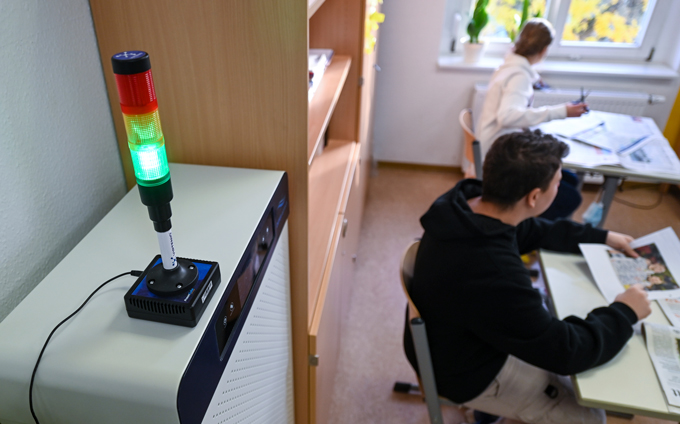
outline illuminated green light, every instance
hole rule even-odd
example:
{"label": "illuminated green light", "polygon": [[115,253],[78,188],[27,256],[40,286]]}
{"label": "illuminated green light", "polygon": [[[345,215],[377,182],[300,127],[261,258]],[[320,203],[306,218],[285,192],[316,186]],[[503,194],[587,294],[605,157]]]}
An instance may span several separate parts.
{"label": "illuminated green light", "polygon": [[165,182],[169,179],[169,170],[164,143],[164,138],[162,133],[158,111],[157,110],[148,114],[132,115],[123,114],[126,130],[128,137],[128,144],[130,149],[137,182],[142,185],[149,186],[154,186],[159,185]]}
{"label": "illuminated green light", "polygon": [[137,146],[134,150],[130,144],[131,155],[136,179],[140,185],[151,186],[159,185],[167,181],[170,176],[164,142],[159,148],[155,146]]}

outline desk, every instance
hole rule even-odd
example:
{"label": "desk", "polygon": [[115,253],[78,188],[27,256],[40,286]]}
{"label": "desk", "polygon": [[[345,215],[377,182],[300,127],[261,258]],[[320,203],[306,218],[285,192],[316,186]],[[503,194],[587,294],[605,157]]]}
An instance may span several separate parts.
{"label": "desk", "polygon": [[602,217],[600,221],[596,226],[602,229],[612,203],[616,190],[622,178],[633,178],[640,181],[654,183],[661,183],[680,184],[680,175],[676,174],[658,173],[642,172],[617,166],[604,165],[598,166],[585,166],[569,162],[569,156],[563,160],[564,168],[572,170],[576,172],[579,178],[579,191],[581,189],[585,172],[601,173],[605,179],[603,186],[603,194],[602,198],[603,208]]}
{"label": "desk", "polygon": [[[577,398],[579,404],[590,407],[602,408],[610,411],[647,416],[680,422],[680,414],[670,412],[647,351],[643,337],[638,330],[620,353],[609,362],[591,370],[572,376]],[[555,315],[560,319],[573,315],[583,318],[593,309],[608,304],[597,288],[584,258],[580,255],[540,251],[539,255],[546,285],[552,300]],[[652,302],[652,314],[645,321],[669,325],[668,321],[656,302]]]}
{"label": "desk", "polygon": [[[633,178],[637,180],[646,182],[680,184],[680,173],[669,173],[670,169],[665,170],[669,172],[661,172],[654,170],[635,170],[613,165],[600,165],[588,164],[589,160],[580,163],[577,153],[573,159],[571,154],[563,160],[564,167],[576,171],[579,176],[579,191],[582,185],[585,172],[593,172],[602,174],[605,178],[602,201],[603,205],[602,217],[597,227],[603,226],[613,200],[616,189],[622,178]],[[644,132],[652,138],[663,142],[664,156],[672,162],[678,164],[675,154],[655,122],[650,118],[642,117],[636,118],[634,123],[630,116],[598,111],[594,111],[589,115],[585,115],[581,118],[571,118],[546,122],[535,127],[549,133],[553,132],[567,131],[565,127],[579,128],[579,123],[583,124],[594,125],[593,120],[603,122],[609,132],[616,128],[620,131],[625,131],[625,125],[632,125],[631,131],[635,134],[641,135],[637,126],[642,126]],[[612,131],[610,137],[618,137]],[[578,142],[571,142],[581,146],[586,146]],[[593,157],[597,156],[593,147]],[[583,152],[580,153],[581,159],[583,161]],[[635,150],[634,148],[627,151]]]}

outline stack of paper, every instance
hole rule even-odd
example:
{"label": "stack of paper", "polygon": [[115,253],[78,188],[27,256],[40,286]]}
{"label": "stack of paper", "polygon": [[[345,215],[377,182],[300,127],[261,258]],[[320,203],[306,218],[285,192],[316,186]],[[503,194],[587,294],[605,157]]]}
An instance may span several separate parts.
{"label": "stack of paper", "polygon": [[564,162],[585,166],[618,165],[635,170],[645,172],[679,174],[680,170],[680,161],[651,118],[625,115],[600,111],[592,111],[588,114],[577,118],[550,121],[534,127],[548,133],[555,135],[570,146],[570,153]]}
{"label": "stack of paper", "polygon": [[667,402],[669,411],[676,413],[680,413],[680,329],[663,325],[644,322],[643,326],[647,350],[664,393]]}
{"label": "stack of paper", "polygon": [[308,100],[311,101],[320,83],[324,73],[333,56],[333,50],[329,49],[309,49],[308,63],[308,67],[310,75],[310,83],[308,93]]}

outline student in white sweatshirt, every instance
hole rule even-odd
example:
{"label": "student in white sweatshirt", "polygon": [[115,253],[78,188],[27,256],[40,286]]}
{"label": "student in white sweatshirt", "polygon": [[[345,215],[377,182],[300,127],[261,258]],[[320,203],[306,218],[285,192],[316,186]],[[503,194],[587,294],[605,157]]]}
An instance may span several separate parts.
{"label": "student in white sweatshirt", "polygon": [[[532,66],[544,59],[556,33],[548,20],[535,18],[526,22],[515,44],[513,51],[507,55],[503,64],[496,70],[491,79],[481,113],[476,123],[475,132],[476,139],[480,142],[483,158],[496,139],[502,135],[518,131],[547,121],[569,117],[578,117],[587,111],[587,105],[583,103],[568,103],[552,106],[532,107],[534,93],[533,85],[541,79]],[[563,177],[563,185],[553,206],[546,211],[544,217],[551,219],[568,216],[580,205],[581,197],[575,187],[577,183],[576,175],[565,170]]]}

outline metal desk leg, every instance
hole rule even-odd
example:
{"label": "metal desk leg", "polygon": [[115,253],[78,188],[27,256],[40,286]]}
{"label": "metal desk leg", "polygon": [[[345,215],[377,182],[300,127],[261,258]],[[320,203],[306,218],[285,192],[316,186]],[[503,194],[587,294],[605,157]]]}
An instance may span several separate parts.
{"label": "metal desk leg", "polygon": [[584,184],[585,174],[585,172],[581,171],[577,172],[576,173],[578,179],[578,183],[576,188],[579,193],[581,192]]}
{"label": "metal desk leg", "polygon": [[[584,184],[585,172],[579,171],[580,172],[576,172],[577,180],[578,178],[576,189],[579,194],[583,191],[582,190]],[[574,212],[565,218],[572,220]]]}
{"label": "metal desk leg", "polygon": [[598,228],[603,228],[603,226],[610,208],[617,188],[621,177],[609,176],[605,176],[605,179],[603,187],[603,194],[602,198],[603,208],[601,221],[597,225]]}

